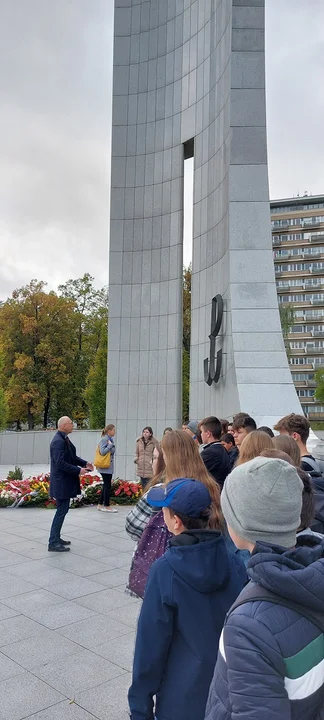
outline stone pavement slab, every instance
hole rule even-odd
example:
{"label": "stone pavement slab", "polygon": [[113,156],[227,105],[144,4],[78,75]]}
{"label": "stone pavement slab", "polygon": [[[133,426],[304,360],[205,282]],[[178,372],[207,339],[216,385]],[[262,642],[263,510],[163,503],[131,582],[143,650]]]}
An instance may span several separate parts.
{"label": "stone pavement slab", "polygon": [[58,555],[47,552],[48,534],[54,511],[36,508],[0,509],[0,691],[1,695],[0,720],[91,720],[128,720],[127,691],[129,686],[136,625],[141,603],[124,593],[134,545],[123,530],[128,508],[120,508],[118,514],[112,515],[100,513],[94,508],[86,507],[70,511],[65,521],[63,537],[72,541],[70,553]]}

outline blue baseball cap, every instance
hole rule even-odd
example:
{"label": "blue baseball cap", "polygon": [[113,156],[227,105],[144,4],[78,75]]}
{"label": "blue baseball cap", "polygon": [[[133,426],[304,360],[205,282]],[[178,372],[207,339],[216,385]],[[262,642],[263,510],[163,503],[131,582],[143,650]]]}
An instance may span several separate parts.
{"label": "blue baseball cap", "polygon": [[188,517],[197,518],[209,507],[212,501],[209,491],[203,483],[197,480],[186,478],[180,478],[172,481],[166,486],[153,487],[149,492],[146,499],[151,506],[158,508],[168,507],[172,510]]}

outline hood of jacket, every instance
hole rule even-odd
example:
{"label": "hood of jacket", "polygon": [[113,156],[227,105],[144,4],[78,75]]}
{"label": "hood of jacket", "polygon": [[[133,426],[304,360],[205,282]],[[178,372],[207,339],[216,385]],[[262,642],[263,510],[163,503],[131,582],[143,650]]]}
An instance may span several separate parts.
{"label": "hood of jacket", "polygon": [[[230,564],[224,538],[219,532],[208,530],[195,530],[184,532],[172,538],[169,549],[164,556],[176,574],[191,587],[202,593],[211,593],[226,587],[230,578]],[[190,555],[190,562],[187,561]]]}
{"label": "hood of jacket", "polygon": [[323,612],[324,594],[324,540],[312,535],[302,535],[298,537],[296,547],[288,550],[281,547],[264,543],[257,543],[248,564],[247,572],[251,579],[278,595],[299,603],[307,608]]}

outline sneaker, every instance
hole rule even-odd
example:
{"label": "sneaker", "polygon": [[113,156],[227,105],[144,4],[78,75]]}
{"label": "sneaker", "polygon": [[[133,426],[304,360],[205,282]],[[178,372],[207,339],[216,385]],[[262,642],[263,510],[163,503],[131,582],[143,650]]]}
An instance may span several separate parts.
{"label": "sneaker", "polygon": [[70,547],[65,547],[64,545],[60,544],[56,545],[48,546],[48,551],[59,552],[66,552],[70,551]]}
{"label": "sneaker", "polygon": [[109,507],[103,507],[102,510],[104,512],[113,513],[117,513],[118,511],[117,509]]}
{"label": "sneaker", "polygon": [[100,511],[102,511],[103,507],[102,505],[98,504],[97,506],[97,510]]}

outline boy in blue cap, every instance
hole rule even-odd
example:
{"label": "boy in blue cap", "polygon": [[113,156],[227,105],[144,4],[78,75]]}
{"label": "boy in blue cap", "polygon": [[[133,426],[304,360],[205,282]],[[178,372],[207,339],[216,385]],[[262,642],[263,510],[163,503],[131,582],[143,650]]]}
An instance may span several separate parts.
{"label": "boy in blue cap", "polygon": [[[208,693],[216,661],[219,639],[226,614],[246,582],[245,570],[236,557],[228,552],[221,531],[207,530],[211,499],[208,489],[202,482],[180,477],[165,486],[152,488],[147,497],[148,502],[154,507],[163,509],[165,523],[174,536],[166,553],[154,563],[150,571],[138,624],[133,670],[132,684],[129,691],[129,702],[132,720],[199,720],[203,720]],[[155,711],[153,699],[154,695],[156,699]]]}

